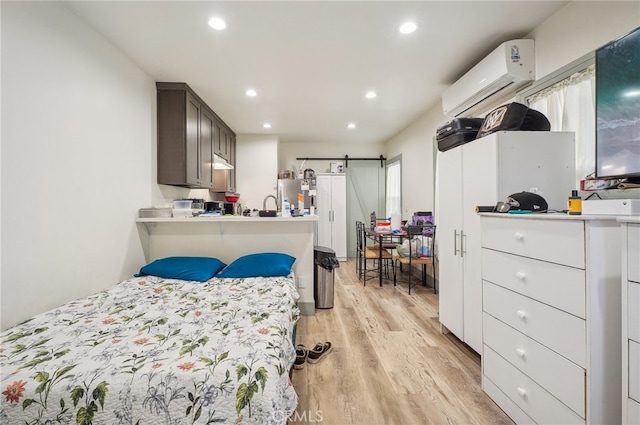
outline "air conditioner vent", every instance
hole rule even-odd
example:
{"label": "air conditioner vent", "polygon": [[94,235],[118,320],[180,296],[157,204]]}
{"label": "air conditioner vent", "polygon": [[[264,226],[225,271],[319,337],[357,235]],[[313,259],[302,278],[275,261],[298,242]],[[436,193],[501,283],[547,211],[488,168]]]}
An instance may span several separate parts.
{"label": "air conditioner vent", "polygon": [[452,117],[470,116],[499,97],[513,93],[519,88],[535,79],[535,53],[534,40],[526,39],[519,39],[504,42],[470,70],[444,92],[442,98],[443,111],[445,115]]}

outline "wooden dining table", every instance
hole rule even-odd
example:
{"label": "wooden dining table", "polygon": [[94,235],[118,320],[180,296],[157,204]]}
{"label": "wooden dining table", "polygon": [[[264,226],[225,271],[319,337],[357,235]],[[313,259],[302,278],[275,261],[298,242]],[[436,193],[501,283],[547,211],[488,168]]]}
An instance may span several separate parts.
{"label": "wooden dining table", "polygon": [[[373,240],[377,240],[379,251],[378,262],[379,284],[382,288],[382,260],[383,244],[385,243],[389,244],[394,242],[394,240],[398,240],[398,244],[402,243],[402,240],[407,236],[407,232],[405,230],[395,231],[397,232],[389,231],[378,231],[368,228],[370,229],[365,229],[365,235],[369,238],[373,238]],[[365,243],[366,246],[366,240]]]}

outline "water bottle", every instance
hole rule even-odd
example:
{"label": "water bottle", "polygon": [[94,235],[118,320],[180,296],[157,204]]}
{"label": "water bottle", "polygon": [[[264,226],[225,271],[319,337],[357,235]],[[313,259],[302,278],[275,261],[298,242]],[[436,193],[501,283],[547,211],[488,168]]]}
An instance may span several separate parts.
{"label": "water bottle", "polygon": [[284,217],[288,217],[291,215],[290,210],[290,204],[287,198],[284,198],[282,208],[282,216]]}

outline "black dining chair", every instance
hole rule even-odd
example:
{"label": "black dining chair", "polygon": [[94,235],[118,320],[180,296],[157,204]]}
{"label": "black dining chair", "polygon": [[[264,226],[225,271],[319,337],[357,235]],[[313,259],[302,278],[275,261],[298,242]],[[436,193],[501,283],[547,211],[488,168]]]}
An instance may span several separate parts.
{"label": "black dining chair", "polygon": [[[392,253],[386,248],[380,249],[378,244],[368,245],[367,241],[371,240],[366,234],[364,223],[358,222],[356,224],[357,229],[358,253],[358,277],[363,280],[364,285],[366,286],[366,281],[375,278],[381,267],[388,278],[389,276],[389,266],[394,267]],[[380,261],[384,263],[381,265],[377,264]],[[368,263],[373,263],[369,267]]]}
{"label": "black dining chair", "polygon": [[356,251],[356,273],[361,280],[361,273],[363,261],[364,251],[364,243],[363,239],[364,231],[364,223],[360,221],[356,221],[356,240],[357,244]]}
{"label": "black dining chair", "polygon": [[[436,231],[436,226],[430,223],[426,223],[423,225],[410,225],[406,227],[407,237],[410,241],[409,246],[409,253],[408,257],[402,256],[397,253],[394,256],[394,264],[397,264],[394,268],[394,287],[397,283],[396,271],[404,264],[408,265],[409,276],[408,285],[409,294],[411,294],[412,277],[413,265],[421,266],[422,276],[422,283],[426,286],[427,266],[431,264],[433,275],[433,289],[435,294],[437,292],[435,280],[436,275],[435,270],[434,251]],[[422,244],[427,246],[426,252],[417,253],[412,251],[414,245],[411,240],[417,237],[421,238]]]}

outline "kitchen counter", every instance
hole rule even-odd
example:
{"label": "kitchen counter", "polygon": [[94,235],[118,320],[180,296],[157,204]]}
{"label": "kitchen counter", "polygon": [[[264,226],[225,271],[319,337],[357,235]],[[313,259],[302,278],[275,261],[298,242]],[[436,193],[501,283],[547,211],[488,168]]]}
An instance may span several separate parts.
{"label": "kitchen counter", "polygon": [[158,223],[209,222],[223,223],[228,222],[288,222],[314,222],[318,221],[318,215],[308,215],[296,217],[250,217],[233,215],[222,215],[220,216],[206,216],[184,217],[151,217],[137,218],[135,222],[142,223]]}
{"label": "kitchen counter", "polygon": [[296,260],[293,266],[300,298],[298,302],[302,314],[311,315],[315,314],[315,306],[313,289],[314,277],[314,249],[318,215],[295,217],[269,217],[215,216],[181,218],[161,217],[136,218],[139,235],[147,262],[170,256],[204,256],[215,257],[228,264],[244,255],[262,252],[281,252],[294,256]]}

